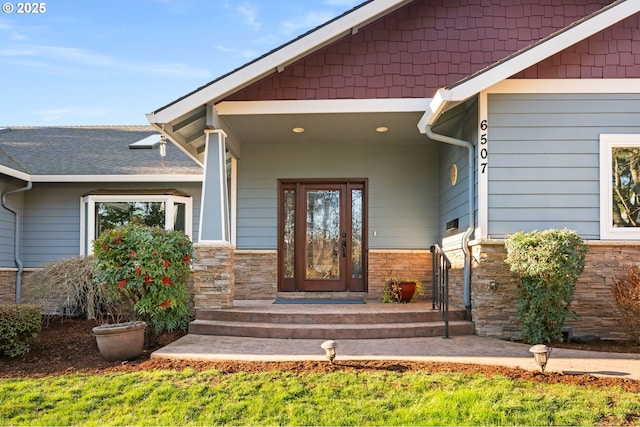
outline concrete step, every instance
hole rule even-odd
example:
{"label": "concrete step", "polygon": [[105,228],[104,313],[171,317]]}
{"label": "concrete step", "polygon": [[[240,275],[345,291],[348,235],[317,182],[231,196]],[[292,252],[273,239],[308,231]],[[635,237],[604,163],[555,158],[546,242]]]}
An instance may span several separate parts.
{"label": "concrete step", "polygon": [[[317,312],[310,310],[309,306],[299,305],[286,311],[277,311],[269,307],[259,309],[247,310],[243,308],[236,308],[213,310],[199,310],[196,314],[196,319],[217,321],[282,324],[288,323],[293,324],[331,324],[338,325],[367,324],[396,323],[433,322],[442,321],[440,313],[436,310],[418,308],[399,311],[372,311],[352,305],[345,307],[329,306],[322,311]],[[465,320],[465,309],[450,309],[449,316],[450,321]]]}
{"label": "concrete step", "polygon": [[[235,322],[197,319],[189,325],[189,334],[231,336],[265,338],[296,339],[376,339],[444,336],[445,330],[443,321],[364,324],[297,324],[287,323],[281,324],[253,322]],[[449,321],[449,332],[450,336],[474,335],[474,323],[467,321]]]}
{"label": "concrete step", "polygon": [[[370,339],[444,336],[444,325],[439,311],[431,309],[431,304],[424,301],[406,304],[384,304],[378,303],[356,304],[275,304],[271,301],[234,301],[234,308],[211,310],[201,310],[196,313],[196,320],[189,325],[189,334],[266,338],[305,339]],[[449,314],[449,335],[474,335],[474,323],[465,320],[466,310],[451,306]]]}

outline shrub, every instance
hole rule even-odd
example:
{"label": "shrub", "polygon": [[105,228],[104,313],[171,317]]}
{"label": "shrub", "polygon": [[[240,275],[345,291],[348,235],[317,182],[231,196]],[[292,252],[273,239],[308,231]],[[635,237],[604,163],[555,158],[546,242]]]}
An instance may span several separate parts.
{"label": "shrub", "polygon": [[47,264],[41,269],[33,273],[30,277],[29,292],[33,299],[42,304],[42,313],[46,319],[61,315],[81,315],[89,319],[102,318],[116,318],[120,310],[121,302],[114,298],[100,286],[94,285],[93,280],[94,266],[95,260],[91,257],[78,256]]}
{"label": "shrub", "polygon": [[94,281],[110,291],[123,297],[129,304],[132,310],[133,320],[142,320],[147,323],[145,345],[149,347],[155,345],[160,334],[178,329],[186,330],[190,316],[188,285],[193,248],[189,238],[181,232],[130,224],[126,226],[106,231],[94,241],[94,253],[96,260]]}
{"label": "shrub", "polygon": [[615,278],[613,291],[616,302],[621,311],[623,316],[620,321],[623,327],[631,332],[637,344],[640,345],[640,267],[634,265],[625,269],[624,273]]}
{"label": "shrub", "polygon": [[519,302],[518,317],[523,323],[522,335],[525,342],[534,344],[563,341],[562,329],[567,318],[576,319],[577,315],[569,308],[575,291],[575,284],[583,271],[588,250],[581,237],[572,230],[553,230],[535,231],[528,233],[519,232],[508,237],[505,244],[507,252],[506,262],[510,265],[510,269],[518,281]]}
{"label": "shrub", "polygon": [[41,330],[41,320],[40,307],[35,305],[10,305],[6,306],[0,306],[0,353],[10,357],[14,357],[26,354],[30,351],[30,346],[31,340],[37,336]]}

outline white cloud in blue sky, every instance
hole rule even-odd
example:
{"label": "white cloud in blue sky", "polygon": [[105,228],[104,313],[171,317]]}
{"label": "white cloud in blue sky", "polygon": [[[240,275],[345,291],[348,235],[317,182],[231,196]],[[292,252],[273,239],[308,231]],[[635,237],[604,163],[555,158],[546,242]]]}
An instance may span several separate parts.
{"label": "white cloud in blue sky", "polygon": [[72,0],[46,1],[47,11],[40,15],[0,14],[0,74],[2,93],[0,100],[0,126],[35,125],[92,125],[146,124],[145,114],[166,104],[348,10],[360,2],[352,0],[206,0],[93,0],[89,3]]}

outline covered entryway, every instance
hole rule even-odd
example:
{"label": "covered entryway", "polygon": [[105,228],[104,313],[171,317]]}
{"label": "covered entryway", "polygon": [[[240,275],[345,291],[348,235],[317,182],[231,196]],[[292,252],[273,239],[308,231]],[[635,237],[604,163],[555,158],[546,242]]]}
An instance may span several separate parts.
{"label": "covered entryway", "polygon": [[366,179],[346,180],[279,180],[279,237],[278,241],[279,267],[279,291],[288,292],[302,291],[321,292],[366,292]]}

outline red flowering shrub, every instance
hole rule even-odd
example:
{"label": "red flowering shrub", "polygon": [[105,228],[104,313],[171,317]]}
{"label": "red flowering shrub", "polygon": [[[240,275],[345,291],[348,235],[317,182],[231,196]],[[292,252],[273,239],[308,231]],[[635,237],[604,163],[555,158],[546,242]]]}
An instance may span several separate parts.
{"label": "red flowering shrub", "polygon": [[160,334],[178,329],[186,330],[190,318],[189,307],[188,281],[191,273],[190,262],[193,255],[192,244],[187,236],[181,232],[130,224],[113,230],[106,231],[94,241],[94,254],[96,260],[94,282],[101,285],[119,295],[130,305],[134,320],[144,320],[147,324],[145,343],[147,347],[154,346]]}

